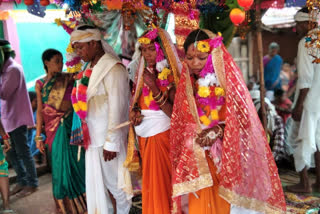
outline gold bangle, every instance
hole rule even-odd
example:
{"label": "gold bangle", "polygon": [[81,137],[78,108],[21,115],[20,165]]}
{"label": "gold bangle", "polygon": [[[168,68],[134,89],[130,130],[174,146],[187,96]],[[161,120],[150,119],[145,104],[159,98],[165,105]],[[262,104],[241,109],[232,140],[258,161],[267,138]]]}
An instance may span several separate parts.
{"label": "gold bangle", "polygon": [[34,142],[35,140],[35,142],[39,141],[43,141],[43,136],[35,136]]}
{"label": "gold bangle", "polygon": [[160,102],[161,104],[164,99],[166,95],[165,94],[164,92],[161,97],[157,100],[155,98],[155,101],[159,104]]}
{"label": "gold bangle", "polygon": [[166,96],[166,98],[160,106],[160,108],[167,102],[168,98],[168,96]]}
{"label": "gold bangle", "polygon": [[157,96],[153,96],[153,97],[155,100],[158,99],[159,95],[160,97],[162,93],[162,91],[160,90]]}

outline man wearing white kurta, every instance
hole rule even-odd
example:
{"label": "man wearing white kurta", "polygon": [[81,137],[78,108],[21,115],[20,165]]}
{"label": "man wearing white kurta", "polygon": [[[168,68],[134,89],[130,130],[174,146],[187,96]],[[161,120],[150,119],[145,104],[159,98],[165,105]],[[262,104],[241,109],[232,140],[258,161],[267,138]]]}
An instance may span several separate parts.
{"label": "man wearing white kurta", "polygon": [[76,52],[84,61],[89,62],[87,68],[91,68],[92,72],[87,89],[87,116],[86,120],[90,136],[91,143],[86,152],[86,186],[88,214],[107,214],[112,206],[110,202],[110,196],[115,199],[113,205],[118,214],[128,214],[131,206],[131,185],[129,172],[122,166],[126,156],[127,128],[112,130],[118,125],[128,120],[129,98],[130,94],[129,89],[129,79],[125,68],[120,62],[117,56],[112,49],[103,40],[99,30],[83,26],[76,29],[71,35],[71,41]]}
{"label": "man wearing white kurta", "polygon": [[[306,36],[312,34],[316,36],[320,33],[319,29],[317,27],[318,16],[314,17],[310,16],[307,9],[303,8],[296,14],[295,19],[297,23],[297,33],[304,37],[299,42],[298,48],[297,63],[298,76],[293,113],[292,117],[294,121],[290,129],[288,142],[292,145],[296,171],[300,172],[300,183],[296,185],[288,187],[289,191],[307,193],[312,191],[311,186],[309,182],[307,170],[311,167],[316,166],[317,176],[316,182],[313,186],[317,192],[320,190],[320,114],[320,101],[319,97],[320,89],[320,64],[313,63],[314,58],[309,53],[310,50],[305,46],[307,41]],[[313,25],[313,29],[308,32],[309,20]]]}

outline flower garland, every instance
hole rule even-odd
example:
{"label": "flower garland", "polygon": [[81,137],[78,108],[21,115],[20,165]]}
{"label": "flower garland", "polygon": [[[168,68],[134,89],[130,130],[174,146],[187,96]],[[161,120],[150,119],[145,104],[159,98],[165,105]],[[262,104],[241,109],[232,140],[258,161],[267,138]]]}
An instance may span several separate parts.
{"label": "flower garland", "polygon": [[[75,73],[81,71],[83,64],[80,57],[75,53],[71,43],[70,42],[66,50],[67,54],[66,53],[67,63],[66,61],[67,71],[69,73]],[[75,27],[79,24],[77,20],[73,18],[69,19],[69,21],[63,21],[59,18],[54,20],[57,25],[58,26],[62,26],[67,33],[70,34],[72,33]]]}
{"label": "flower garland", "polygon": [[[156,83],[158,87],[167,87],[170,83],[170,82],[169,78],[172,73],[170,69],[166,59],[164,59],[156,64],[156,70],[158,73]],[[144,85],[143,90],[142,88],[142,93],[144,97],[144,102],[149,109],[152,110],[160,110],[160,108],[158,104],[154,100],[152,91],[150,90],[148,86]]]}
{"label": "flower garland", "polygon": [[[146,34],[138,39],[139,44],[145,44],[147,45],[152,43],[150,42],[154,42],[157,54],[156,61],[156,70],[158,73],[156,83],[158,87],[166,87],[170,84],[169,77],[172,73],[169,67],[167,60],[166,60],[162,49],[160,44],[157,42],[155,42],[155,40],[158,36],[158,29],[153,26],[154,29],[150,31]],[[144,97],[144,102],[149,109],[152,110],[160,110],[159,106],[156,102],[153,97],[152,91],[148,88],[145,84],[142,90],[142,93]]]}
{"label": "flower garland", "polygon": [[[219,83],[214,70],[212,59],[212,55],[209,53],[207,61],[204,67],[199,74],[200,78],[196,81],[196,87],[197,91],[196,96],[195,95],[198,108],[197,108],[200,121],[204,125],[211,128],[219,123],[219,110],[225,103],[225,92],[223,88],[219,87]],[[221,46],[223,38],[220,36],[215,37],[217,38],[204,40],[195,43],[195,45],[199,51],[207,53],[212,51],[213,49]]]}
{"label": "flower garland", "polygon": [[80,118],[82,120],[84,120],[86,118],[87,114],[87,90],[89,82],[90,76],[91,78],[92,71],[91,69],[87,69],[87,70],[81,72],[77,75],[76,79],[81,81],[78,87],[75,87],[73,88],[71,96],[71,99],[74,110]]}

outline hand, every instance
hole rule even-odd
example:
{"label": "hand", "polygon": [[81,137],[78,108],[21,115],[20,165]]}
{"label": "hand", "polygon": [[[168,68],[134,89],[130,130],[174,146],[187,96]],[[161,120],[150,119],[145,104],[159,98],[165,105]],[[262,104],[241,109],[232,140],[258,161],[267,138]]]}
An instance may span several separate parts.
{"label": "hand", "polygon": [[114,159],[117,155],[117,153],[116,152],[112,152],[104,149],[103,152],[103,156],[105,161],[110,161]]}
{"label": "hand", "polygon": [[292,117],[294,121],[300,122],[301,120],[303,110],[303,106],[296,106],[292,111]]}
{"label": "hand", "polygon": [[132,111],[131,111],[129,115],[129,119],[135,127],[136,126],[137,126],[141,124],[144,116],[140,114],[142,113],[140,111],[136,111],[134,110]]}
{"label": "hand", "polygon": [[[204,130],[199,134],[198,135],[196,139],[196,143],[198,143],[201,147],[205,147],[210,146],[210,147],[215,143],[217,139],[223,136],[223,133],[218,133],[221,132],[221,128],[217,127],[219,126],[215,126],[212,128]],[[213,139],[208,136],[208,135],[210,132],[214,132],[216,136]]]}
{"label": "hand", "polygon": [[11,144],[10,137],[8,140],[4,140],[4,148],[3,152],[5,153],[11,149]]}
{"label": "hand", "polygon": [[152,92],[157,92],[157,90],[159,90],[157,86],[156,85],[156,80],[157,78],[156,73],[152,73],[147,69],[146,68],[143,74],[144,82],[149,88],[150,88]]}
{"label": "hand", "polygon": [[42,141],[37,141],[36,144],[37,149],[39,149],[39,151],[43,154],[45,154],[45,149],[44,142]]}

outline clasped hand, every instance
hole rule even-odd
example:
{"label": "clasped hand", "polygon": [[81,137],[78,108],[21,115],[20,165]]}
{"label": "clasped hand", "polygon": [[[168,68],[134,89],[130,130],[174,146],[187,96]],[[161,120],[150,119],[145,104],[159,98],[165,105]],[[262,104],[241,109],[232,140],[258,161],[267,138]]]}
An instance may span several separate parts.
{"label": "clasped hand", "polygon": [[[202,147],[211,147],[216,141],[220,136],[221,138],[222,133],[220,133],[220,128],[217,126],[213,126],[215,127],[203,130],[200,134],[199,133],[194,141]],[[209,137],[209,135],[213,135],[215,137]]]}
{"label": "clasped hand", "polygon": [[143,116],[139,110],[132,110],[129,115],[129,119],[134,126],[136,126],[140,125],[142,121],[144,116]]}

